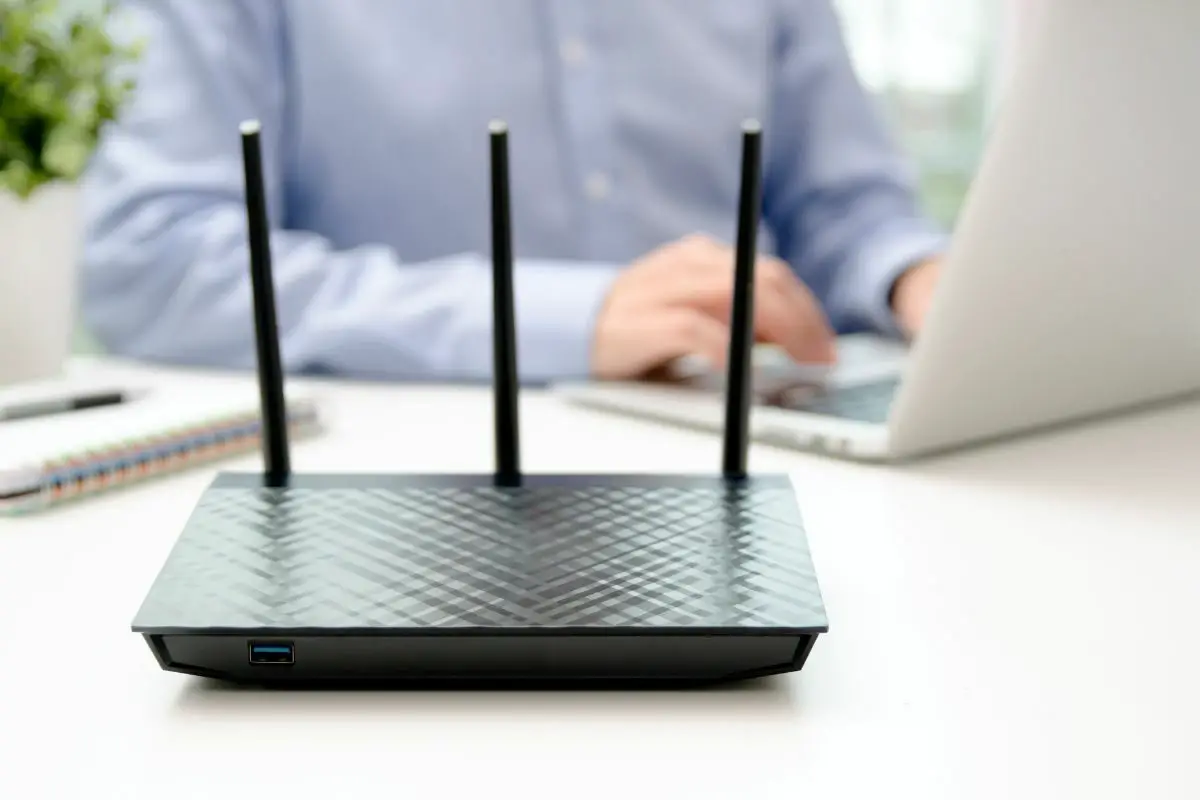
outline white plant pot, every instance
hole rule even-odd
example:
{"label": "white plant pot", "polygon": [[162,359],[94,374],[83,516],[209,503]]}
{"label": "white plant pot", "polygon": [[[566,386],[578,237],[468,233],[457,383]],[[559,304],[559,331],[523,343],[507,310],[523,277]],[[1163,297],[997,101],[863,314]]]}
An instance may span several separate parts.
{"label": "white plant pot", "polygon": [[71,350],[76,318],[76,280],[80,245],[78,186],[64,183],[44,186],[24,201],[9,193],[0,191],[0,386],[55,377],[63,371]]}

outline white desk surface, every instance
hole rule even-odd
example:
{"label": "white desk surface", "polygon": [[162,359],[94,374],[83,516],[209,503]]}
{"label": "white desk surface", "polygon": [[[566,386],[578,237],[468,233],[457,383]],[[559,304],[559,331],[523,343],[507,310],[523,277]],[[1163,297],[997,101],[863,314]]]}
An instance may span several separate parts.
{"label": "white desk surface", "polygon": [[[988,800],[993,798],[1200,799],[1200,407],[1188,405],[900,468],[859,466],[762,448],[752,454],[757,471],[789,471],[798,488],[831,621],[803,673],[747,686],[702,692],[271,692],[225,689],[159,670],[143,641],[129,630],[131,619],[212,470],[196,472],[25,519],[0,520],[0,798],[137,798],[480,797],[499,790],[524,797],[853,798]],[[485,389],[332,385],[328,390],[331,433],[294,449],[298,470],[488,471],[491,450],[489,397]],[[532,391],[523,398],[524,465],[528,471],[706,471],[720,463],[714,437],[570,409]],[[256,458],[226,465],[254,470]]]}

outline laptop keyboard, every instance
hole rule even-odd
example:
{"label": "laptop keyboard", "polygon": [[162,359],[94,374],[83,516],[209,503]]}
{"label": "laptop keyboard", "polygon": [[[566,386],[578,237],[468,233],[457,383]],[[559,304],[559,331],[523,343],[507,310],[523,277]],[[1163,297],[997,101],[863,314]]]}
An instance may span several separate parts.
{"label": "laptop keyboard", "polygon": [[763,405],[809,413],[825,415],[865,423],[882,424],[887,422],[891,406],[900,383],[900,378],[889,378],[884,380],[828,390],[809,386],[792,387],[759,399]]}

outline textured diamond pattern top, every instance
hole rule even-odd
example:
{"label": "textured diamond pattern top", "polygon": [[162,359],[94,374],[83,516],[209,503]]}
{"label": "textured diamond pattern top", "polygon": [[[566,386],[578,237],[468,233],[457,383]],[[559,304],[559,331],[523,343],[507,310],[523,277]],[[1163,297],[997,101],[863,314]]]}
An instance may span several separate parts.
{"label": "textured diamond pattern top", "polygon": [[520,488],[494,488],[490,476],[299,475],[285,488],[265,488],[257,474],[224,474],[205,492],[134,621],[134,630],[144,632],[262,629],[486,629],[741,628],[823,632],[828,625],[792,486],[786,478],[766,477],[734,485],[703,477],[591,476],[529,476]]}

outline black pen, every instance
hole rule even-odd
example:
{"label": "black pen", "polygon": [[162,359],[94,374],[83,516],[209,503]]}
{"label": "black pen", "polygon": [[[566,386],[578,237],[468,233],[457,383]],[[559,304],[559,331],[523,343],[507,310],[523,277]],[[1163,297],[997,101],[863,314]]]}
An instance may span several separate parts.
{"label": "black pen", "polygon": [[0,422],[33,418],[114,405],[130,401],[134,397],[130,393],[122,391],[104,391],[67,397],[39,399],[0,408]]}

